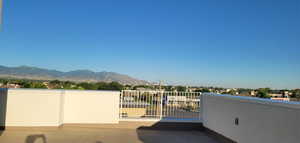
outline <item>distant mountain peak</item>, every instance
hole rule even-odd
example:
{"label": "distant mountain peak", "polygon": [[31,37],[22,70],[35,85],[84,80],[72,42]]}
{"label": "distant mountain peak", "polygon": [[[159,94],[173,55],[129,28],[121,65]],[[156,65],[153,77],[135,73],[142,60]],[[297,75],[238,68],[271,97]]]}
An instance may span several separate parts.
{"label": "distant mountain peak", "polygon": [[58,80],[69,81],[82,82],[86,81],[93,82],[111,82],[113,81],[118,82],[122,84],[137,85],[142,84],[149,84],[147,81],[139,80],[126,75],[121,74],[113,72],[101,71],[103,72],[96,72],[89,70],[75,70],[67,72],[58,71],[29,66],[24,66],[24,65],[16,67],[11,67],[1,66],[0,64],[0,78],[20,78],[24,79],[45,80]]}

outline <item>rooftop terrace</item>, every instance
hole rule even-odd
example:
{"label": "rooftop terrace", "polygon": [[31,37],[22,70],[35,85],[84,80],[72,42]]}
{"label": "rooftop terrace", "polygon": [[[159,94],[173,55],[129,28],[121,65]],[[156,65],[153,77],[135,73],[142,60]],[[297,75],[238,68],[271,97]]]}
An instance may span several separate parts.
{"label": "rooftop terrace", "polygon": [[[121,122],[119,126],[101,126],[97,125],[89,126],[84,125],[68,126],[57,128],[11,128],[1,133],[0,140],[1,143],[221,143],[223,142],[216,139],[216,138],[209,134],[203,131],[194,129],[180,128],[176,128],[166,129],[165,127],[159,128],[153,128],[145,126],[139,126],[137,124],[133,124]],[[138,124],[142,125],[142,123]]]}
{"label": "rooftop terrace", "polygon": [[178,93],[162,92],[147,94],[131,91],[122,92],[116,91],[94,91],[60,90],[0,89],[0,126],[6,129],[0,132],[0,143],[117,143],[121,142],[136,143],[184,143],[218,143],[227,142],[250,143],[295,143],[299,142],[300,128],[300,103],[294,102],[275,101],[263,99],[225,95],[203,94],[184,92]]}

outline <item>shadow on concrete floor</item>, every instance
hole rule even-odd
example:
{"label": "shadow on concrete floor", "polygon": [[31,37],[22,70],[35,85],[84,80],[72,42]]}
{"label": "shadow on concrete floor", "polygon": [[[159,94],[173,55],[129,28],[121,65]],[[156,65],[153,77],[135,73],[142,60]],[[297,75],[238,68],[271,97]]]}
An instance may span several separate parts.
{"label": "shadow on concrete floor", "polygon": [[25,139],[25,143],[35,143],[36,141],[41,139],[43,141],[38,143],[47,143],[47,140],[45,135],[41,134],[38,135],[31,135],[27,136],[26,141]]}
{"label": "shadow on concrete floor", "polygon": [[199,141],[205,143],[219,143],[217,142],[216,142],[212,139],[206,136],[203,132],[204,129],[201,123],[178,123],[162,122],[158,122],[151,126],[143,126],[136,129],[137,134],[140,141],[144,143],[183,143],[181,142],[190,143],[198,143]]}

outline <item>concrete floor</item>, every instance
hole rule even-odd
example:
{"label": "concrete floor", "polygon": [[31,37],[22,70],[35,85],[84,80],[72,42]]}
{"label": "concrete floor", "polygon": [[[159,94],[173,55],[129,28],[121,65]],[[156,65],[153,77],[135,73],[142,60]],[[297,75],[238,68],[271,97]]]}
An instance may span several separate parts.
{"label": "concrete floor", "polygon": [[0,132],[0,143],[220,143],[212,137],[201,131],[197,131],[193,130],[192,131],[172,130],[152,130],[136,128],[106,128],[91,127],[65,126],[67,127],[55,128],[14,128],[8,129],[3,132]]}

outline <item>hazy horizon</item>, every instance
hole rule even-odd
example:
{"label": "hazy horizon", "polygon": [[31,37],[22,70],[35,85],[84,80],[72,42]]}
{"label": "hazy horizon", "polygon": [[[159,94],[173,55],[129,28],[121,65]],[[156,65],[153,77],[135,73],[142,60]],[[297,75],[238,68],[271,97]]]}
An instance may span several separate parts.
{"label": "hazy horizon", "polygon": [[[163,85],[183,86],[189,86],[206,87],[213,87],[230,88],[245,88],[254,89],[263,88],[280,89],[300,89],[298,88],[276,88],[268,86],[262,87],[256,86],[258,87],[238,87],[240,86],[227,87],[218,85],[208,84],[189,84],[177,82],[167,82],[162,80],[158,81],[154,81],[146,80],[147,81],[153,84],[159,84],[157,83],[162,82]],[[104,70],[100,71],[96,71],[89,69],[81,69],[65,70],[66,71],[55,69],[50,69],[45,67],[41,67],[26,65],[9,66],[7,65],[0,65],[1,66],[9,67],[10,68],[19,67],[23,67],[23,66],[27,67],[42,68],[40,69],[55,70],[61,72],[68,72],[82,70],[86,70],[94,72],[114,72],[120,74],[125,74],[123,73],[122,73],[114,71],[108,71]],[[137,79],[139,80],[143,80],[145,79]],[[131,77],[136,78],[136,77],[131,76]],[[127,75],[126,73],[125,75]]]}
{"label": "hazy horizon", "polygon": [[269,87],[279,89],[289,89],[300,88],[300,21],[299,17],[300,11],[300,1],[294,0],[282,1],[278,0],[224,1],[204,0],[178,1],[166,0],[142,1],[134,0],[124,1],[116,0],[92,1],[85,3],[81,1],[65,1],[61,0],[43,1],[29,0],[25,1],[6,1],[3,10],[3,29],[0,33],[0,64],[7,67],[24,65],[63,71],[86,69],[94,71],[110,71],[128,75],[132,77],[153,82],[163,81],[170,84],[247,88]]}

